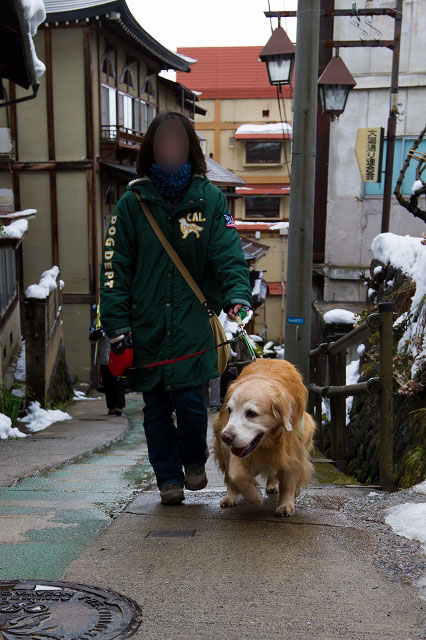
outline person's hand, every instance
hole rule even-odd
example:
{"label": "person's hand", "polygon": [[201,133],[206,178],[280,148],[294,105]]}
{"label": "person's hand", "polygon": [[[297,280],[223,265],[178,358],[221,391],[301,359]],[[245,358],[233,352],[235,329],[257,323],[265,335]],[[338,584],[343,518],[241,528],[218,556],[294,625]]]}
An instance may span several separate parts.
{"label": "person's hand", "polygon": [[235,316],[243,306],[242,304],[235,304],[227,310],[227,313],[228,317],[230,320],[235,322],[236,321],[236,317]]}
{"label": "person's hand", "polygon": [[111,351],[109,357],[109,369],[112,375],[116,377],[122,377],[127,371],[127,369],[132,367],[134,351],[131,334],[126,334],[110,340]]}

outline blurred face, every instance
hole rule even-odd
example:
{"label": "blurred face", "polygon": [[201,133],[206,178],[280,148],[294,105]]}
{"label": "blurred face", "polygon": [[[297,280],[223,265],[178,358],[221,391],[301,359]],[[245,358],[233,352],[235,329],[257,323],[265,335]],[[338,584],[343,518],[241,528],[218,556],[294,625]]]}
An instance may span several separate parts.
{"label": "blurred face", "polygon": [[183,166],[188,159],[189,151],[189,142],[187,134],[183,124],[179,120],[171,119],[166,119],[160,124],[155,133],[153,143],[153,149],[154,159],[161,169],[170,172],[175,172]]}

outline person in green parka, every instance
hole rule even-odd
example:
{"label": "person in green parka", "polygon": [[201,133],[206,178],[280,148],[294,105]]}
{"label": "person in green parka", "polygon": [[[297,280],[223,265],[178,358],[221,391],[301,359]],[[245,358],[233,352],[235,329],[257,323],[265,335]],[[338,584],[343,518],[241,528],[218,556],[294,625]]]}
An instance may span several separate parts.
{"label": "person in green parka", "polygon": [[[207,440],[207,409],[202,392],[202,384],[218,376],[217,353],[214,348],[202,354],[169,364],[147,368],[143,365],[174,359],[213,347],[214,341],[207,313],[165,251],[142,211],[135,193],[145,202],[168,240],[175,249],[217,314],[223,309],[233,321],[242,306],[250,308],[252,303],[249,270],[235,225],[223,192],[209,181],[204,156],[192,123],[180,112],[165,112],[156,117],[148,128],[138,154],[136,169],[140,178],[131,182],[116,207],[106,234],[101,271],[101,322],[110,341],[115,364],[133,362],[128,374],[128,388],[144,393],[144,425],[150,462],[154,470],[163,504],[180,504],[184,499],[184,488],[198,490],[207,486],[205,463],[208,455]],[[171,415],[176,412],[176,426]]]}

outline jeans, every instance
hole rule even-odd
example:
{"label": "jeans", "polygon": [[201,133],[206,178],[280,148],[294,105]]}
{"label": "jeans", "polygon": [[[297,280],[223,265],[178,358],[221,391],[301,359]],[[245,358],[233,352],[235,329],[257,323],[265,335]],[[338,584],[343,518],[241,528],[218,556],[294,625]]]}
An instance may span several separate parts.
{"label": "jeans", "polygon": [[[204,465],[208,456],[207,449],[207,433],[208,417],[206,404],[203,395],[201,385],[190,389],[171,391],[165,391],[161,386],[149,392],[142,392],[145,403],[144,414],[144,426],[148,449],[149,459],[156,476],[158,488],[170,483],[177,483],[184,487],[184,475],[183,468],[198,467]],[[176,426],[172,416],[172,411],[176,411]]]}

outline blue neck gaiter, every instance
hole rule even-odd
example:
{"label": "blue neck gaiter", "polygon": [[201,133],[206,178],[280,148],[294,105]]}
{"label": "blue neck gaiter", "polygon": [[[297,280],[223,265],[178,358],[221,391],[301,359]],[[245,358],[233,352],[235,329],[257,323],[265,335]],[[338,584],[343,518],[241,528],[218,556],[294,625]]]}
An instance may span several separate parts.
{"label": "blue neck gaiter", "polygon": [[177,198],[182,194],[189,184],[192,176],[192,163],[188,160],[181,168],[174,172],[169,172],[162,169],[160,167],[157,163],[153,162],[151,165],[149,173],[152,181],[159,193],[167,200],[172,200]]}

